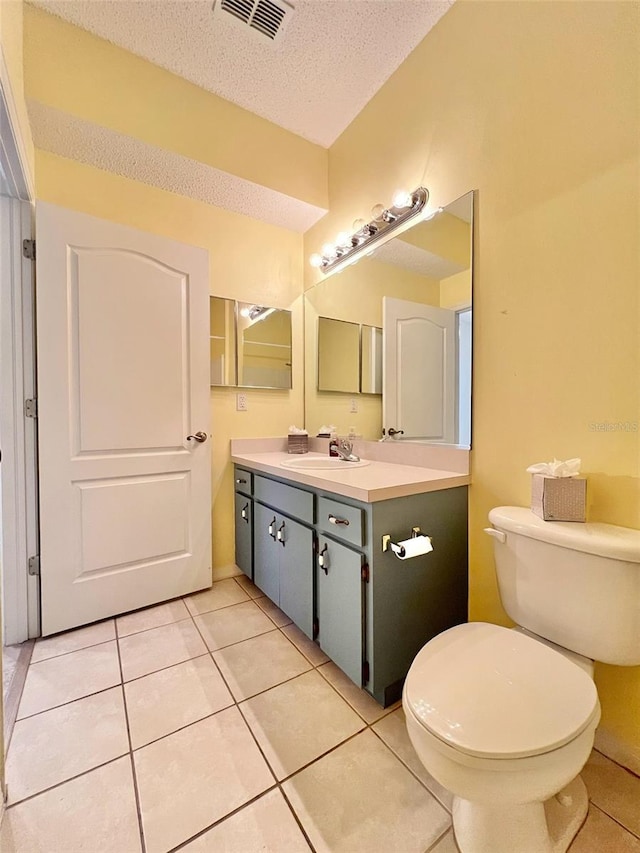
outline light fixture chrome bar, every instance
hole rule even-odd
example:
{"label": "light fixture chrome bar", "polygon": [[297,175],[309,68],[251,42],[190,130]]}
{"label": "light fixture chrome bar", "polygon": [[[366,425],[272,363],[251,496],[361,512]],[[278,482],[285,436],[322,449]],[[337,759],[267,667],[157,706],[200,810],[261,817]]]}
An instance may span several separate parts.
{"label": "light fixture chrome bar", "polygon": [[379,217],[374,219],[352,234],[349,240],[351,244],[334,246],[335,255],[314,256],[320,260],[312,265],[318,267],[324,275],[332,272],[371,251],[373,246],[387,239],[391,233],[410,220],[416,217],[424,210],[429,198],[429,191],[423,187],[419,187],[410,194],[410,204],[406,206],[391,206],[383,210]]}

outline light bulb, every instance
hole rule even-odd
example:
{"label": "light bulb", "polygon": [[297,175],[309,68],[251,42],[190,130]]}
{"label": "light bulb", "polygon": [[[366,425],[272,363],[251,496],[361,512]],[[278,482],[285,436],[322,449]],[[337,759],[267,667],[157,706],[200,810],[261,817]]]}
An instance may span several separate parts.
{"label": "light bulb", "polygon": [[359,231],[367,224],[365,220],[361,218],[355,219],[352,226],[354,231]]}
{"label": "light bulb", "polygon": [[321,249],[323,255],[330,258],[336,256],[336,248],[333,244],[329,243],[325,243]]}
{"label": "light bulb", "polygon": [[336,245],[343,247],[348,247],[351,243],[351,237],[349,233],[345,231],[340,231],[337,235],[335,239]]}
{"label": "light bulb", "polygon": [[383,204],[376,204],[371,210],[372,217],[375,219],[380,219],[385,209]]}
{"label": "light bulb", "polygon": [[411,207],[413,203],[413,199],[411,194],[405,190],[398,190],[393,197],[392,203],[393,207],[398,208],[404,208]]}
{"label": "light bulb", "polygon": [[313,253],[310,258],[310,265],[315,268],[319,268],[322,264],[323,259],[321,255],[317,253]]}
{"label": "light bulb", "polygon": [[243,317],[248,318],[250,315],[250,308],[247,307],[240,310],[240,315]]}

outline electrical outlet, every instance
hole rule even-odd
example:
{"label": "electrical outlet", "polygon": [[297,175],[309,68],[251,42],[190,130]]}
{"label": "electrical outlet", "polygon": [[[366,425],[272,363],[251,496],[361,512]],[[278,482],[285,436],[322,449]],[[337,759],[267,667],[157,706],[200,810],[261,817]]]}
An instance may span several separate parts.
{"label": "electrical outlet", "polygon": [[350,401],[350,407],[349,412],[352,413],[357,413],[358,411],[358,403],[357,398],[351,396]]}
{"label": "electrical outlet", "polygon": [[247,398],[246,394],[242,393],[237,393],[236,407],[237,411],[247,411],[248,409]]}

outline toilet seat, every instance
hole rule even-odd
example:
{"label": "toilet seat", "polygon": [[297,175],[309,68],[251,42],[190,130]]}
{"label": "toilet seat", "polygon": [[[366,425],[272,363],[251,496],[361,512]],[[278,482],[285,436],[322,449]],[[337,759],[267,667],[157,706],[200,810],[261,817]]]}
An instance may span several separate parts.
{"label": "toilet seat", "polygon": [[473,757],[489,759],[514,759],[544,754],[559,748],[578,737],[601,712],[595,685],[586,673],[565,657],[528,636],[497,625],[482,623],[467,623],[450,629],[435,637],[416,656],[405,681],[404,702],[406,710],[432,735],[457,751]]}

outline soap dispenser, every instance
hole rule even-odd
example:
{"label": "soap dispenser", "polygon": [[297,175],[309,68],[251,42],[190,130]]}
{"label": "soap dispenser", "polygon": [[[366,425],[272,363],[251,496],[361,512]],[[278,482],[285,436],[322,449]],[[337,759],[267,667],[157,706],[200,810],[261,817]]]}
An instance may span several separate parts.
{"label": "soap dispenser", "polygon": [[339,455],[337,448],[338,448],[338,440],[335,426],[331,424],[330,428],[329,455],[333,457],[338,457]]}

